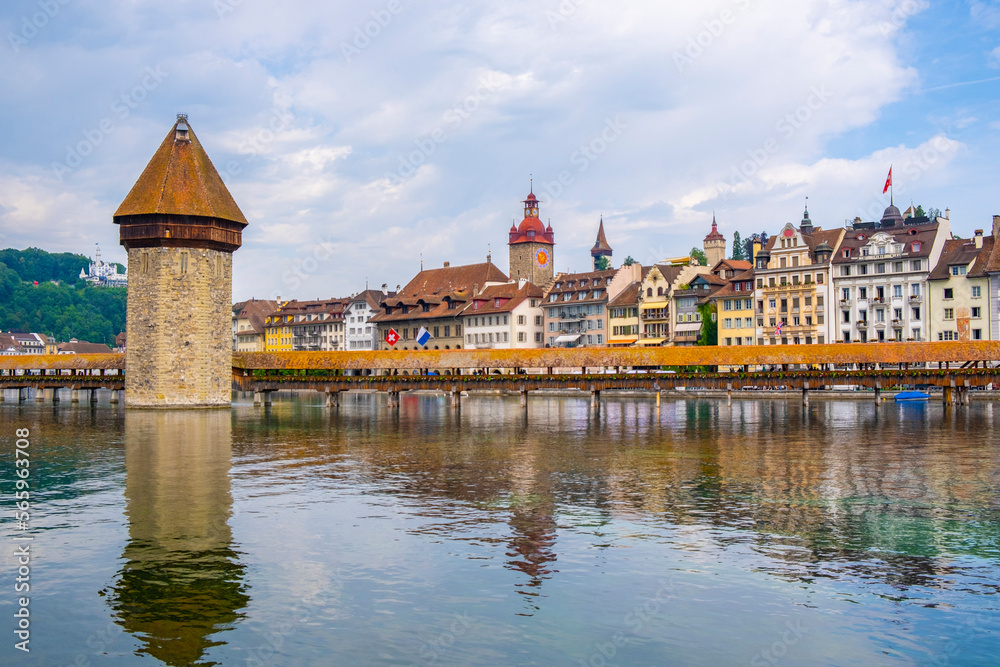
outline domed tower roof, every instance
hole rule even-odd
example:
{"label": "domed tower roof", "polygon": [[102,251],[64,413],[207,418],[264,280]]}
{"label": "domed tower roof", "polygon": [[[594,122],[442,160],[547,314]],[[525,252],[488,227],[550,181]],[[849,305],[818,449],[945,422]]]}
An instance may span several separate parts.
{"label": "domed tower roof", "polygon": [[892,204],[885,209],[881,221],[881,225],[884,227],[891,227],[903,224],[903,217],[899,209]]}
{"label": "domed tower roof", "polygon": [[803,234],[811,234],[814,229],[812,221],[811,221],[807,204],[804,210],[803,217],[800,224],[800,232]]}
{"label": "domed tower roof", "polygon": [[516,228],[512,227],[509,233],[510,237],[509,244],[535,242],[554,244],[554,239],[551,225],[546,228],[539,215],[539,206],[541,202],[534,194],[532,190],[523,202],[524,206],[524,218]]}

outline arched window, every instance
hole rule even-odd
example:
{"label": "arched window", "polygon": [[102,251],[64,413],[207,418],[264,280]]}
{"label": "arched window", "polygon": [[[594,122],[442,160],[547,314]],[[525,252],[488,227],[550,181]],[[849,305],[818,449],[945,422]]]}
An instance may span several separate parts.
{"label": "arched window", "polygon": [[662,296],[663,294],[663,289],[662,287],[658,287],[657,290],[657,294],[658,296]]}
{"label": "arched window", "polygon": [[647,288],[647,297],[652,297],[653,295],[652,288]]}

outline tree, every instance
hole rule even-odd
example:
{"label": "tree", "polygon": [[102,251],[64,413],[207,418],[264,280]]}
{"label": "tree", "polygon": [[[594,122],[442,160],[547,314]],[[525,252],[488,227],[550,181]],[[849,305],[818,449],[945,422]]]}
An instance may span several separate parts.
{"label": "tree", "polygon": [[935,221],[939,217],[943,217],[943,214],[941,210],[933,207],[930,207],[927,211],[927,216],[931,221]]}
{"label": "tree", "polygon": [[698,306],[698,310],[701,315],[702,324],[697,344],[698,346],[718,345],[718,329],[716,313],[716,304],[713,300],[709,302]]}
{"label": "tree", "polygon": [[736,260],[744,260],[746,259],[743,241],[738,231],[735,231],[733,236],[732,247],[732,254],[731,259]]}
{"label": "tree", "polygon": [[707,266],[707,258],[703,250],[696,247],[693,247],[690,252],[690,256],[696,259],[701,266]]}
{"label": "tree", "polygon": [[607,256],[602,255],[598,257],[596,263],[595,261],[596,270],[601,271],[607,270],[611,268],[611,262]]}
{"label": "tree", "polygon": [[624,265],[627,266],[632,266],[635,262],[635,261],[631,256],[627,256],[625,260],[624,261]]}
{"label": "tree", "polygon": [[915,216],[918,217],[923,217],[927,215],[922,206],[923,205],[917,205],[916,209],[915,210]]}

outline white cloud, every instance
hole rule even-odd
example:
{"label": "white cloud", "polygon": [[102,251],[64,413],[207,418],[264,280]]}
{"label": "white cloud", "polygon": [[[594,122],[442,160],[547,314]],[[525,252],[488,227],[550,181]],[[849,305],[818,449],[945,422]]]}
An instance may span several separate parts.
{"label": "white cloud", "polygon": [[[236,258],[236,296],[310,297],[356,292],[367,275],[371,284],[407,282],[424,256],[428,263],[481,261],[489,244],[497,264],[506,270],[506,230],[519,212],[530,172],[557,236],[556,263],[558,269],[586,267],[601,212],[617,259],[647,248],[676,246],[678,255],[702,240],[715,208],[724,232],[758,230],[799,215],[806,194],[820,217],[843,219],[867,204],[889,161],[899,165],[931,143],[934,132],[917,127],[905,148],[877,137],[835,159],[827,157],[831,141],[877,124],[886,109],[916,91],[920,77],[899,42],[907,38],[908,20],[929,6],[924,0],[717,1],[704,3],[592,2],[402,3],[402,10],[374,29],[372,13],[385,7],[295,0],[276,5],[248,0],[219,18],[211,3],[193,0],[162,4],[81,0],[66,6],[66,22],[18,54],[17,66],[0,70],[0,85],[14,93],[3,118],[20,126],[0,151],[0,216],[6,243],[44,245],[56,250],[84,250],[117,236],[110,217],[166,133],[176,112],[185,111],[251,224]],[[60,184],[50,167],[109,113],[112,102],[141,82],[145,68],[158,66],[170,74],[123,118],[112,115],[115,130]],[[920,185],[948,181],[962,147],[950,144],[934,167],[922,172]],[[994,6],[974,2],[973,13],[986,22]],[[305,279],[295,274],[307,261],[312,268]],[[330,246],[337,256],[317,259]]]}

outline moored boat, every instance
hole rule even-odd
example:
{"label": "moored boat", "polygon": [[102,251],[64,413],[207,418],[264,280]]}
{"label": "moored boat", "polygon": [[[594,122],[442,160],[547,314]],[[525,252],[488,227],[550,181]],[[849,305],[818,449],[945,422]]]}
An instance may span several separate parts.
{"label": "moored boat", "polygon": [[929,400],[930,396],[929,394],[921,391],[903,391],[895,395],[895,401],[900,402],[925,401]]}

